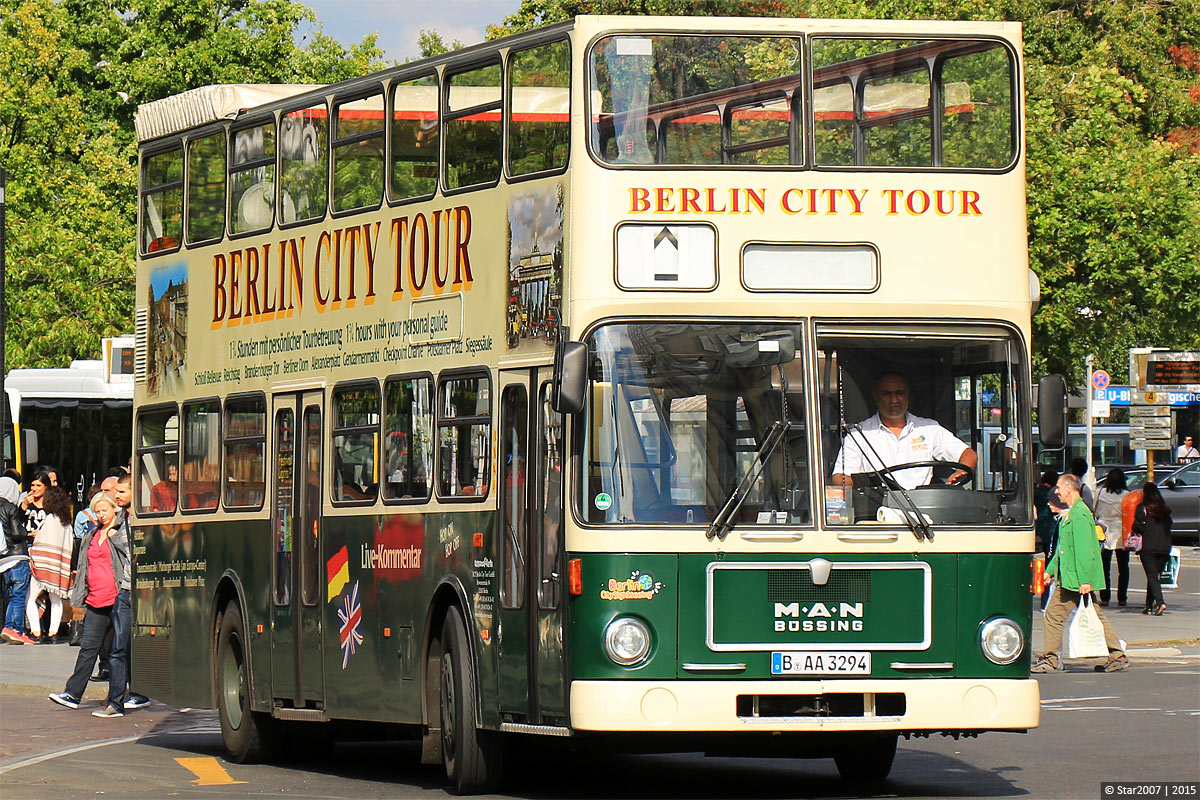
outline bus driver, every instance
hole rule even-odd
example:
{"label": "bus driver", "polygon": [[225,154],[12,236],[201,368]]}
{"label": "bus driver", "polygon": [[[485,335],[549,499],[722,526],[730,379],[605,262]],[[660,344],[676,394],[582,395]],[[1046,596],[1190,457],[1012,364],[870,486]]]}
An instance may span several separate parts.
{"label": "bus driver", "polygon": [[[833,485],[853,486],[852,475],[913,462],[948,461],[960,463],[974,470],[979,459],[975,451],[934,420],[908,414],[909,390],[907,379],[896,371],[879,376],[873,394],[878,410],[876,414],[865,420],[847,436],[835,462],[832,478]],[[891,474],[904,489],[912,489],[931,482],[933,470],[931,465],[897,471]],[[945,481],[951,483],[969,473],[957,468]]]}

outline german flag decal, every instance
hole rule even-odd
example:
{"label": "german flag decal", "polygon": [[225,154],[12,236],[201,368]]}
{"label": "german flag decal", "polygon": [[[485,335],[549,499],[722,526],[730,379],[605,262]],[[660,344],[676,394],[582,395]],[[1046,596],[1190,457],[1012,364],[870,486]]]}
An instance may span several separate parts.
{"label": "german flag decal", "polygon": [[348,582],[349,577],[348,568],[348,549],[344,546],[330,558],[327,563],[328,596],[326,600],[331,601],[339,594],[341,590]]}

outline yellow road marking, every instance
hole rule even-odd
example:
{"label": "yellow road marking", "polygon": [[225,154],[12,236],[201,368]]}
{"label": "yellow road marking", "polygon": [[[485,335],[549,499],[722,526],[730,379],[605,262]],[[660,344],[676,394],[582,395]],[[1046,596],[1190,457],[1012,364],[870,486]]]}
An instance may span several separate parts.
{"label": "yellow road marking", "polygon": [[195,758],[175,758],[180,765],[197,776],[196,780],[192,781],[192,785],[205,786],[242,784],[247,782],[234,780],[217,761],[215,757],[199,757]]}

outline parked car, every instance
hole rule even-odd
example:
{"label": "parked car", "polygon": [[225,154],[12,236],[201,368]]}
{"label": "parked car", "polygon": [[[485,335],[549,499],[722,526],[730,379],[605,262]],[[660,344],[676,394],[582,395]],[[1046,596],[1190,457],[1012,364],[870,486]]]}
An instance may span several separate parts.
{"label": "parked car", "polygon": [[1171,472],[1161,472],[1156,469],[1156,480],[1166,503],[1172,508],[1173,526],[1173,539],[1177,541],[1192,541],[1200,538],[1200,461],[1175,467]]}

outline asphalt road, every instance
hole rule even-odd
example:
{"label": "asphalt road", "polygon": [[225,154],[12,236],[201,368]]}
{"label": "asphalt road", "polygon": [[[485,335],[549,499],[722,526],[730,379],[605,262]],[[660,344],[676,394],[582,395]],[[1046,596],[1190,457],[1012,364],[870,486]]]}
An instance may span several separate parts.
{"label": "asphalt road", "polygon": [[[902,740],[890,779],[875,791],[841,781],[831,760],[710,758],[698,753],[645,756],[580,753],[522,742],[519,763],[500,796],[527,798],[654,798],[965,797],[1100,798],[1103,781],[1200,781],[1200,562],[1192,551],[1186,560],[1179,588],[1168,594],[1169,613],[1157,618],[1141,616],[1140,571],[1136,569],[1130,607],[1108,609],[1119,634],[1130,642],[1131,669],[1116,674],[1095,673],[1090,662],[1074,662],[1061,674],[1040,676],[1043,714],[1040,727],[1026,734],[987,734],[977,739],[937,738]],[[416,746],[410,743],[342,743],[322,749],[297,747],[290,761],[274,765],[242,766],[223,761],[214,711],[180,711],[156,704],[116,720],[93,719],[88,711],[100,707],[104,687],[93,683],[84,707],[72,712],[45,699],[69,671],[76,650],[61,646],[0,647],[0,795],[4,800],[94,798],[220,797],[423,798],[447,796],[439,768],[418,766]]]}

